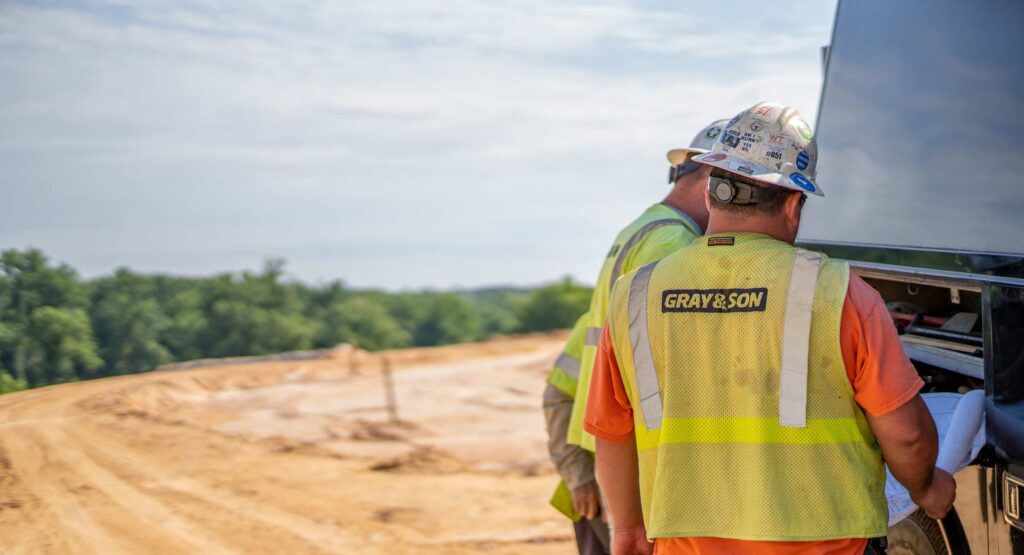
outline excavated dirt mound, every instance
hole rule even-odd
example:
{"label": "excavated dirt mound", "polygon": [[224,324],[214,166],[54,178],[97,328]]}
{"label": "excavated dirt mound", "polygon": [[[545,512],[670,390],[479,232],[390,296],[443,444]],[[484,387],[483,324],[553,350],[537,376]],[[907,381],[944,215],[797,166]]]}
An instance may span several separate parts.
{"label": "excavated dirt mound", "polygon": [[[546,370],[565,338],[561,333],[500,339],[478,344],[371,354],[350,349],[325,352],[321,358],[218,365],[77,383],[0,396],[0,553],[276,553],[572,553],[571,527],[545,503],[557,481],[547,462],[540,399]],[[397,401],[397,421],[385,408],[383,367],[390,365]]]}

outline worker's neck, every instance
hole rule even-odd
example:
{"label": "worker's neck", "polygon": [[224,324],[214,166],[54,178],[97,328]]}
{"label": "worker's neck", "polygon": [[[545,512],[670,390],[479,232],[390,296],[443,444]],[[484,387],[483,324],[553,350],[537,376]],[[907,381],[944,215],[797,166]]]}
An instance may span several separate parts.
{"label": "worker's neck", "polygon": [[747,217],[743,218],[736,218],[721,212],[712,212],[709,218],[706,234],[729,233],[757,233],[769,236],[777,240],[792,244],[795,240],[795,234],[776,218]]}
{"label": "worker's neck", "polygon": [[662,203],[684,213],[694,220],[700,227],[702,231],[708,229],[708,214],[702,189],[699,195],[695,195],[686,190],[681,190],[676,186],[664,199]]}

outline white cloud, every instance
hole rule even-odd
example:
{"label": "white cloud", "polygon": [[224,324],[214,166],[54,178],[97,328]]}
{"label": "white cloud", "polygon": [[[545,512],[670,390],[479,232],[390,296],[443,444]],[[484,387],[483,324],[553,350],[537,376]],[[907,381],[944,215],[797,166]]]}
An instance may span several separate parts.
{"label": "white cloud", "polygon": [[[789,12],[762,13],[759,3],[646,8],[635,2],[582,3],[532,0],[494,3],[398,1],[284,4],[276,2],[111,2],[0,5],[0,69],[13,83],[0,91],[0,158],[6,169],[0,188],[16,202],[0,208],[0,246],[36,244],[93,275],[119,263],[143,269],[190,272],[232,268],[247,256],[251,267],[270,254],[290,258],[293,270],[309,278],[341,277],[357,283],[401,286],[540,281],[570,272],[588,281],[615,230],[662,193],[663,151],[686,141],[704,124],[766,98],[790,103],[812,118],[819,87],[818,47],[826,42],[832,7],[809,1],[790,4]],[[410,255],[396,244],[431,253],[444,263],[414,274],[396,271]],[[505,254],[480,265],[488,248]]]}

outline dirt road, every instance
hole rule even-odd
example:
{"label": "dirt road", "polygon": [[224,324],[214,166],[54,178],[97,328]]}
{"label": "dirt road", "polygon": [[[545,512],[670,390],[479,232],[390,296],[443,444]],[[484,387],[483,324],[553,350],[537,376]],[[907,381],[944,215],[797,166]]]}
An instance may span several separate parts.
{"label": "dirt road", "polygon": [[546,503],[556,479],[546,460],[540,398],[546,368],[561,345],[562,335],[499,339],[483,344],[392,352],[400,422],[390,423],[385,410],[380,357],[341,350],[322,360],[249,364],[155,373],[64,385],[0,396],[0,554],[66,553],[495,553],[572,553],[570,528]]}

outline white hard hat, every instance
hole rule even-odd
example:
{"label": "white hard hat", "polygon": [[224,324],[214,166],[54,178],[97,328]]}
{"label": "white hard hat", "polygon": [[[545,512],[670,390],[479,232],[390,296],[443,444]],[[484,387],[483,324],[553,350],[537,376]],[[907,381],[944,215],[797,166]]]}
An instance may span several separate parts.
{"label": "white hard hat", "polygon": [[671,165],[675,166],[686,162],[688,156],[706,153],[710,151],[713,145],[723,130],[728,120],[722,119],[710,124],[700,131],[691,142],[688,148],[673,149],[667,152],[667,157]]}
{"label": "white hard hat", "polygon": [[817,149],[810,126],[803,120],[796,109],[772,103],[762,102],[740,113],[727,123],[709,153],[694,157],[694,161],[722,169],[767,184],[821,196],[825,196],[815,181],[817,154]]}

